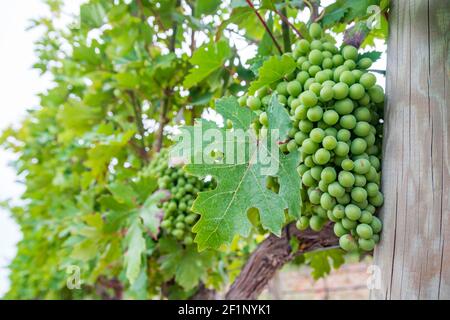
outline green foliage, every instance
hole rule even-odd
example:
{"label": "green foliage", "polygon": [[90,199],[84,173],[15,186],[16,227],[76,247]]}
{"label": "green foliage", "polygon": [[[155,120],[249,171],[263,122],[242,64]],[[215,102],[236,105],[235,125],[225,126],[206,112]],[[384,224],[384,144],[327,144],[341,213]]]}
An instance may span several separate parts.
{"label": "green foliage", "polygon": [[[289,39],[293,44],[298,37],[292,30],[283,35],[281,12],[285,12],[286,16],[307,40],[311,40],[305,22],[298,19],[298,11],[308,7],[303,1],[255,1],[256,9],[267,22],[270,32],[266,30],[246,1],[223,2],[214,0],[115,1],[89,0],[80,7],[80,15],[61,28],[54,23],[64,12],[63,1],[47,1],[51,15],[32,20],[31,27],[41,27],[45,33],[34,45],[38,60],[33,67],[53,80],[52,88],[40,94],[40,105],[30,110],[19,128],[7,128],[0,137],[0,145],[18,155],[14,166],[25,186],[21,203],[9,207],[23,234],[16,257],[11,264],[11,287],[5,298],[11,299],[188,298],[195,294],[199,285],[220,290],[237,276],[250,253],[267,233],[281,234],[282,228],[311,206],[296,170],[302,159],[299,153],[282,151],[278,158],[268,146],[272,143],[281,144],[292,139],[292,116],[279,95],[271,95],[279,82],[290,81],[299,68],[295,52],[279,56],[273,41]],[[276,139],[267,141],[268,157],[277,162],[278,171],[268,176],[262,173],[263,165],[246,157],[241,164],[220,164],[220,152],[206,155],[214,164],[189,164],[184,169],[160,164],[175,130],[183,126],[191,135],[197,126],[216,129],[226,138],[225,128],[200,117],[213,107],[233,130],[242,129],[255,133],[259,144],[265,147],[262,127],[280,133]],[[325,8],[319,24],[338,33],[345,32],[350,23],[364,24],[370,17],[366,8],[374,3],[381,7],[381,28],[365,32],[362,46],[372,46],[375,39],[387,37],[387,20],[383,13],[388,9],[388,1],[367,1],[339,0]],[[328,250],[304,255],[303,262],[312,265],[314,278],[324,276],[343,262],[341,250]],[[73,267],[79,268],[83,286],[73,291],[66,286]],[[234,95],[242,95],[243,91],[262,99],[247,103],[255,109],[240,106]],[[256,56],[249,59],[235,45],[242,41],[256,47]],[[376,61],[380,53],[373,51],[360,55]],[[213,177],[209,183],[198,177]]]}

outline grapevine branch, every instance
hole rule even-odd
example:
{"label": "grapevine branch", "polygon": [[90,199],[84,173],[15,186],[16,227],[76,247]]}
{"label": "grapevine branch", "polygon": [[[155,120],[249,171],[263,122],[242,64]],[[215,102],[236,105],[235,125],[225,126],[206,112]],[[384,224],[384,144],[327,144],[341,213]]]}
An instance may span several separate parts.
{"label": "grapevine branch", "polygon": [[284,47],[284,51],[287,52],[291,51],[290,33],[289,26],[289,22],[287,18],[286,17],[286,10],[287,9],[283,8],[281,14],[281,15],[287,19],[283,19],[282,17],[282,31]]}
{"label": "grapevine branch", "polygon": [[[239,276],[234,282],[224,297],[228,300],[245,300],[256,299],[267,285],[269,281],[283,265],[291,261],[297,256],[309,252],[324,249],[335,248],[338,244],[338,238],[334,235],[332,223],[327,223],[320,232],[316,232],[309,229],[304,231],[299,231],[292,222],[283,232],[281,237],[271,235],[259,245],[257,249],[253,252],[241,272]],[[291,251],[288,234],[291,238],[296,237],[299,242],[299,249],[294,252]]]}
{"label": "grapevine branch", "polygon": [[145,140],[145,130],[143,125],[142,116],[142,109],[140,104],[137,98],[135,93],[132,91],[127,91],[128,94],[130,98],[134,113],[134,118],[138,132],[141,137],[140,141],[141,143],[140,149],[139,153],[144,161],[148,160],[146,147]]}
{"label": "grapevine branch", "polygon": [[280,54],[283,54],[283,52],[275,37],[270,29],[267,25],[265,21],[257,10],[254,6],[251,0],[246,0],[247,4],[252,8],[255,13],[265,29],[271,38],[276,47]]}
{"label": "grapevine branch", "polygon": [[[173,93],[171,89],[165,89],[164,92],[165,97],[161,103],[161,111],[159,119],[159,127],[156,133],[156,138],[154,144],[154,151],[158,152],[162,149],[164,134],[164,129],[168,121],[167,114],[170,109],[171,105],[171,97]],[[178,31],[178,24],[175,19],[172,25],[172,35],[170,39],[169,46],[169,51],[173,53],[175,51],[177,31]],[[177,0],[175,8],[178,8],[182,2],[179,0]]]}

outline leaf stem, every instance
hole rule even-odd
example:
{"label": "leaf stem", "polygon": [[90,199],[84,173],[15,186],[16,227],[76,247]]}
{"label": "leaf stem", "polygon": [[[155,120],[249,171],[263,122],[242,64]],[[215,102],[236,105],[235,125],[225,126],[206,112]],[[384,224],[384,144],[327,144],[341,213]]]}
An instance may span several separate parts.
{"label": "leaf stem", "polygon": [[140,154],[142,159],[146,162],[148,161],[145,140],[145,129],[143,125],[142,116],[142,109],[140,103],[139,103],[135,93],[133,91],[129,90],[127,92],[130,98],[134,113],[134,118],[138,132],[141,137],[140,141],[141,145],[139,154]]}
{"label": "leaf stem", "polygon": [[290,31],[289,26],[289,22],[287,18],[286,17],[286,9],[284,8],[283,7],[280,18],[282,15],[285,19],[282,18],[282,34],[283,38],[284,50],[286,52],[290,52],[291,50]]}
{"label": "leaf stem", "polygon": [[270,29],[267,25],[265,21],[254,6],[251,0],[246,0],[247,4],[252,8],[260,21],[265,29],[268,33],[275,45],[280,54],[283,54],[283,52],[275,37]]}

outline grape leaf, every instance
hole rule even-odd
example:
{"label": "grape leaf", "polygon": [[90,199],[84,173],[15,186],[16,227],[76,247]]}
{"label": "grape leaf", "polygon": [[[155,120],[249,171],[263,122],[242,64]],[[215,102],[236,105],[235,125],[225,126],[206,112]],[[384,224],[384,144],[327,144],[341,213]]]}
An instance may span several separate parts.
{"label": "grape leaf", "polygon": [[312,252],[304,254],[306,262],[308,263],[312,269],[312,277],[316,280],[327,275],[331,272],[331,268],[330,261],[334,269],[337,269],[345,262],[344,257],[345,252],[340,249],[330,249],[327,250]]}
{"label": "grape leaf", "polygon": [[164,199],[168,198],[169,194],[166,190],[159,190],[150,196],[145,202],[139,211],[139,216],[142,218],[144,227],[149,228],[150,233],[155,240],[159,232],[159,227],[164,215],[163,209],[158,208],[158,203]]}
{"label": "grape leaf", "polygon": [[190,60],[190,63],[194,65],[195,67],[191,69],[189,73],[184,80],[183,85],[185,88],[189,88],[197,84],[204,79],[209,75],[223,66],[224,62],[228,58],[230,54],[230,50],[229,46],[227,42],[223,40],[215,43],[211,43],[200,48],[196,51]]}
{"label": "grape leaf", "polygon": [[363,53],[359,55],[358,59],[366,58],[370,58],[374,63],[376,61],[381,57],[382,53],[383,52],[375,51],[370,51]]}
{"label": "grape leaf", "polygon": [[240,107],[238,103],[234,97],[226,97],[219,100],[216,104],[216,110],[227,119],[231,120],[233,123],[233,127],[241,129],[249,129],[251,122],[256,118],[256,114],[249,109]]}
{"label": "grape leaf", "polygon": [[220,0],[198,0],[196,1],[195,10],[195,17],[199,17],[203,14],[207,15],[212,14],[218,9],[222,1]]}
{"label": "grape leaf", "polygon": [[167,277],[175,276],[175,281],[186,290],[193,289],[199,282],[202,277],[205,273],[206,269],[210,267],[213,260],[213,256],[211,251],[198,252],[195,246],[193,245],[182,248],[179,244],[172,240],[166,239],[160,239],[160,245],[161,251],[164,255],[160,257],[161,267]]}
{"label": "grape leaf", "polygon": [[249,94],[254,94],[256,90],[264,86],[269,85],[269,86],[285,77],[288,74],[294,71],[296,67],[296,64],[293,58],[287,55],[280,56],[273,56],[264,62],[262,66],[259,71],[259,75],[258,79],[251,84],[248,90]]}
{"label": "grape leaf", "polygon": [[130,228],[127,235],[128,243],[128,250],[125,257],[125,262],[127,266],[126,271],[126,275],[131,285],[133,284],[138,277],[140,273],[142,264],[142,255],[146,248],[146,243],[142,233],[141,223],[139,219],[135,219]]}
{"label": "grape leaf", "polygon": [[[193,229],[196,234],[195,241],[201,250],[208,248],[218,248],[223,244],[229,244],[237,233],[247,237],[251,229],[251,224],[247,217],[247,211],[253,207],[259,210],[261,224],[266,229],[277,235],[281,235],[281,228],[285,220],[284,209],[291,205],[289,211],[294,216],[298,216],[301,202],[300,192],[292,192],[292,190],[300,190],[300,178],[297,174],[293,174],[300,158],[297,152],[287,156],[283,155],[273,154],[271,150],[266,150],[271,160],[276,162],[279,171],[274,174],[279,177],[280,193],[278,194],[266,188],[266,175],[262,174],[264,167],[261,161],[251,161],[247,158],[245,163],[233,164],[190,164],[186,165],[186,171],[201,177],[210,176],[215,177],[217,184],[217,189],[200,193],[193,205],[192,210],[199,213],[201,217]],[[269,133],[274,129],[282,128],[278,139],[285,139],[290,126],[290,120],[286,110],[278,102],[275,96],[273,96],[268,109],[269,127]],[[235,97],[219,99],[216,104],[216,109],[220,112],[233,115],[231,119],[235,127],[241,127],[249,126],[251,119],[245,109],[239,106]],[[248,148],[245,144],[237,147]],[[217,130],[226,130],[216,126]]]}

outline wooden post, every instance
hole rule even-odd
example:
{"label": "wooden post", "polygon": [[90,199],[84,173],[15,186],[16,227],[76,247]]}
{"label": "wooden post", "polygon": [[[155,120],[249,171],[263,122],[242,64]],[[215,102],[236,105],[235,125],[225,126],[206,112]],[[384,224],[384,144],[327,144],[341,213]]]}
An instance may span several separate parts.
{"label": "wooden post", "polygon": [[375,250],[374,265],[379,267],[382,288],[371,290],[371,299],[450,299],[450,169],[449,165],[450,119],[450,53],[449,48],[450,26],[450,0],[391,0],[390,21],[390,33],[388,42],[387,77],[383,158],[382,187],[385,197],[385,203],[380,213],[384,226],[381,243]]}

